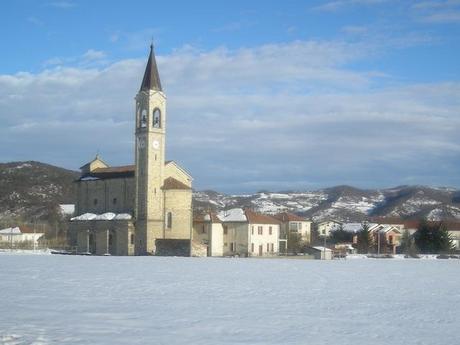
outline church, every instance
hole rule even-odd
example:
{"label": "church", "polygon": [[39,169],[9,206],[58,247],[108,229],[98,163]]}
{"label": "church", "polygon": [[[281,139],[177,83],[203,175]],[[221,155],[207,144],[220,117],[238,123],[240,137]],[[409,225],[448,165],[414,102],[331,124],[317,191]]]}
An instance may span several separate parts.
{"label": "church", "polygon": [[110,166],[97,155],[93,160],[81,167],[81,177],[75,182],[77,196],[75,214],[69,225],[69,243],[76,248],[77,253],[101,255],[189,255],[191,249],[192,223],[192,177],[174,161],[166,161],[165,157],[167,113],[166,108],[166,96],[162,88],[152,44],[145,71],[140,88],[135,98],[135,164],[126,166]]}

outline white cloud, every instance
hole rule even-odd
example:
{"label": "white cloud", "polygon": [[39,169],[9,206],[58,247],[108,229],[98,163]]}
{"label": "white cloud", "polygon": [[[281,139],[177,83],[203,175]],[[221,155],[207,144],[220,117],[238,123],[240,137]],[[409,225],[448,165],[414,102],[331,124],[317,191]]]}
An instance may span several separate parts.
{"label": "white cloud", "polygon": [[[244,189],[270,188],[274,189],[303,188],[306,180],[318,187],[339,183],[353,183],[360,186],[397,184],[416,175],[415,183],[460,184],[457,172],[460,165],[460,139],[456,131],[460,126],[460,82],[444,82],[425,84],[398,85],[394,79],[391,86],[381,87],[378,81],[382,73],[378,71],[355,71],[348,68],[348,63],[355,63],[372,53],[373,47],[342,42],[298,41],[286,44],[274,44],[235,50],[221,48],[208,51],[201,51],[188,47],[158,58],[160,73],[168,98],[168,157],[179,161],[193,174],[198,188],[213,188],[237,191]],[[133,99],[141,81],[145,63],[143,59],[124,60],[101,67],[54,67],[37,74],[23,73],[0,76],[0,156],[7,160],[36,159],[75,168],[91,158],[98,149],[105,159],[114,164],[130,164],[133,159],[134,104]],[[433,167],[443,166],[433,174]],[[89,55],[102,55],[93,50]],[[430,171],[429,178],[422,173]]]}
{"label": "white cloud", "polygon": [[106,53],[102,51],[98,51],[93,49],[89,49],[88,51],[84,53],[82,57],[86,60],[89,61],[99,60],[104,58],[106,57]]}
{"label": "white cloud", "polygon": [[54,57],[47,60],[43,63],[44,67],[57,66],[67,66],[90,67],[100,65],[104,65],[108,63],[107,56],[105,52],[92,49],[88,49],[85,53],[77,56],[63,57]]}
{"label": "white cloud", "polygon": [[460,0],[446,0],[444,1],[426,1],[418,2],[412,5],[412,9],[415,16],[419,21],[430,23],[439,23],[443,24],[448,23],[460,23]]}

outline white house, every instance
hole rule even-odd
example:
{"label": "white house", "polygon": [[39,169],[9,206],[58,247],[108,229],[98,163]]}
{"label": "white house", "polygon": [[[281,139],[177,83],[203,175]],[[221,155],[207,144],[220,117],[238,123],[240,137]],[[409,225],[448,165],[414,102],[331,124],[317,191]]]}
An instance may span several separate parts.
{"label": "white house", "polygon": [[207,256],[231,256],[235,255],[244,256],[265,256],[274,255],[279,252],[280,222],[273,217],[257,213],[247,209],[237,208],[220,212],[216,214],[209,212],[199,217],[195,217],[193,227],[193,241],[201,244],[207,247]]}
{"label": "white house", "polygon": [[24,226],[20,226],[18,227],[13,227],[7,228],[0,230],[0,243],[6,243],[13,246],[22,243],[30,243],[33,245],[37,245],[39,239],[45,234],[41,232],[36,232],[32,229],[28,227]]}
{"label": "white house", "polygon": [[332,220],[327,220],[329,221],[323,221],[317,224],[318,234],[321,236],[330,236],[330,232],[339,228],[341,224],[340,222]]}

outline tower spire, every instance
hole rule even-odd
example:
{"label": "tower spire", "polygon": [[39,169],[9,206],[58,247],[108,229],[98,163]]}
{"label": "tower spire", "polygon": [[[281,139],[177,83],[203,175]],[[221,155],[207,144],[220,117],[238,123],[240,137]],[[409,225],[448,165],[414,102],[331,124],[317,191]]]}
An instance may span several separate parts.
{"label": "tower spire", "polygon": [[146,91],[151,90],[162,91],[162,89],[159,75],[155,57],[153,45],[153,41],[150,45],[150,52],[147,64],[141,86],[140,91]]}

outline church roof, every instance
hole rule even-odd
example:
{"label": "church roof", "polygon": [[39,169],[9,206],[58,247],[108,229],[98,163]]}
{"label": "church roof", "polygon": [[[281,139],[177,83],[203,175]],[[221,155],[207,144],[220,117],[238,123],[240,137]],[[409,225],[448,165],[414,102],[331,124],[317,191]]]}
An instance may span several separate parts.
{"label": "church roof", "polygon": [[102,179],[119,178],[130,177],[134,177],[135,169],[135,165],[129,165],[125,166],[122,166],[102,168],[97,168],[88,174],[83,175],[81,179],[90,178]]}
{"label": "church roof", "polygon": [[169,177],[164,180],[163,189],[166,190],[172,190],[177,189],[175,190],[188,189],[186,190],[191,189],[190,187],[179,181],[171,177]]}
{"label": "church roof", "polygon": [[[102,168],[97,168],[90,172],[82,174],[79,180],[81,181],[90,180],[106,179],[119,178],[127,178],[135,176],[135,165],[127,165],[123,166],[118,166]],[[173,161],[166,161],[165,164],[166,165]]]}
{"label": "church roof", "polygon": [[155,56],[153,49],[153,44],[150,47],[150,53],[142,82],[140,90],[145,91],[151,90],[162,91],[160,79],[157,67]]}

